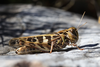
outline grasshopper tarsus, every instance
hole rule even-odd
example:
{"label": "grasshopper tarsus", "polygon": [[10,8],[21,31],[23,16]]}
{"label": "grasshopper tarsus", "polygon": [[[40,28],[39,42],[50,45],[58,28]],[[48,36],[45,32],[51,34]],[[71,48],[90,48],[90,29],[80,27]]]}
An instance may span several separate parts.
{"label": "grasshopper tarsus", "polygon": [[84,50],[84,47],[83,49],[79,48],[76,44],[71,44],[74,46],[75,46],[80,50]]}

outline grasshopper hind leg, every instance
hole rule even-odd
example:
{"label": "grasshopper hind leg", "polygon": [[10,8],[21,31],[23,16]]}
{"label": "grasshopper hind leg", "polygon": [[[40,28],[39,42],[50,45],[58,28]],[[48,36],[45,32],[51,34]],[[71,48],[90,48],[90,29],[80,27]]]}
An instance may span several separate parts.
{"label": "grasshopper hind leg", "polygon": [[24,46],[22,47],[21,47],[17,49],[16,49],[15,53],[20,55],[23,54],[29,54],[37,52],[42,52],[32,46]]}

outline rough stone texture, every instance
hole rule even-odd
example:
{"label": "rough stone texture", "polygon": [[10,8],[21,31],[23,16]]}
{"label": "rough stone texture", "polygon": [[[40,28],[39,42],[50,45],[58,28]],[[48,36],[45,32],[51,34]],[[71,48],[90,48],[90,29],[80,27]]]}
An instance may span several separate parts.
{"label": "rough stone texture", "polygon": [[[67,47],[63,50],[52,52],[51,54],[49,53],[39,53],[35,54],[19,55],[15,54],[14,50],[15,49],[8,46],[8,42],[11,38],[16,37],[18,37],[13,35],[19,35],[20,37],[19,33],[21,33],[21,30],[25,32],[21,35],[24,36],[38,35],[42,34],[54,32],[64,29],[66,29],[70,27],[77,27],[79,23],[81,16],[81,15],[69,12],[65,12],[65,11],[53,8],[49,8],[37,6],[30,7],[32,8],[26,9],[24,10],[12,18],[7,18],[4,23],[8,23],[8,27],[7,28],[9,28],[8,32],[5,32],[10,34],[8,35],[4,35],[4,44],[7,44],[3,46],[5,47],[0,46],[0,55],[1,53],[0,60],[0,67],[15,67],[19,65],[19,67],[21,67],[25,64],[26,64],[30,65],[26,67],[31,67],[35,65],[41,65],[38,67],[50,67],[54,66],[59,67],[65,67],[63,66],[70,67],[100,67],[99,61],[100,61],[100,26],[95,19],[85,16],[84,15],[84,19],[82,21],[81,25],[86,22],[88,23],[79,29],[79,31],[78,29],[80,38],[78,42],[78,45],[80,45],[80,48],[84,48],[84,50],[79,50],[75,47],[71,47],[65,46]],[[11,20],[14,22],[10,22]],[[9,22],[7,22],[8,19]],[[6,29],[4,30],[7,31]],[[15,17],[15,21],[14,19]],[[6,24],[5,25],[6,27]]]}

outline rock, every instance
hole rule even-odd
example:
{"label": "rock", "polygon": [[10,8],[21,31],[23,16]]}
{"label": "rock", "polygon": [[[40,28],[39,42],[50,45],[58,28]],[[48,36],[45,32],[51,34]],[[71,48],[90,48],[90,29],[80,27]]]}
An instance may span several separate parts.
{"label": "rock", "polygon": [[4,46],[5,47],[0,47],[0,55],[8,53],[10,51],[8,47]]}
{"label": "rock", "polygon": [[[10,48],[11,51],[7,53],[5,52],[6,54],[0,56],[0,63],[1,63],[0,67],[8,66],[10,67],[14,65],[14,64],[21,63],[19,62],[26,60],[24,61],[29,62],[33,64],[34,65],[43,65],[49,67],[55,66],[58,67],[99,67],[100,65],[99,63],[100,59],[100,40],[100,26],[95,19],[85,16],[84,16],[83,20],[80,25],[80,26],[86,22],[88,23],[81,27],[80,27],[79,31],[78,29],[80,40],[79,38],[79,42],[77,44],[81,47],[79,48],[84,48],[84,50],[79,50],[75,47],[70,47],[66,46],[66,48],[62,50],[52,52],[51,54],[49,53],[38,53],[34,54],[18,55],[14,53],[13,49]],[[75,27],[77,27],[79,23],[81,16],[81,15],[69,12],[66,12],[62,10],[54,8],[49,8],[37,6],[33,6],[32,8],[23,10],[23,11],[16,15],[15,18],[20,18],[20,26],[18,26],[13,22],[11,23],[15,24],[15,26],[14,31],[17,28],[21,29],[21,30],[24,29],[24,33],[23,31],[22,36],[40,35],[42,34],[54,32],[64,29],[67,29],[74,26]],[[11,46],[8,46],[8,42],[13,36],[11,37],[5,36],[5,39],[9,39],[8,40],[6,43],[6,44],[9,48]],[[9,65],[6,63],[11,62]],[[10,28],[13,29],[13,26]],[[21,33],[20,31],[18,32]],[[2,48],[1,46],[0,48]],[[25,64],[27,64],[26,62]],[[2,49],[1,50],[2,52]],[[39,62],[36,62],[37,61]]]}

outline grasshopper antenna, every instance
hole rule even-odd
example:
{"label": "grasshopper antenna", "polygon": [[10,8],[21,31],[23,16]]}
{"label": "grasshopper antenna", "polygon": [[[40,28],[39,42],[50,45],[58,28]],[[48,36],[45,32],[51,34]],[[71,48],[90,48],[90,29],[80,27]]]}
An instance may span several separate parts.
{"label": "grasshopper antenna", "polygon": [[77,28],[77,30],[81,27],[85,25],[87,22],[85,22],[85,23]]}
{"label": "grasshopper antenna", "polygon": [[85,14],[85,10],[82,16],[78,26],[77,25],[77,29],[78,29],[86,24],[86,23],[79,27],[80,24]]}

